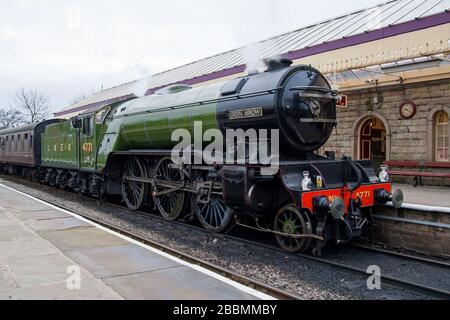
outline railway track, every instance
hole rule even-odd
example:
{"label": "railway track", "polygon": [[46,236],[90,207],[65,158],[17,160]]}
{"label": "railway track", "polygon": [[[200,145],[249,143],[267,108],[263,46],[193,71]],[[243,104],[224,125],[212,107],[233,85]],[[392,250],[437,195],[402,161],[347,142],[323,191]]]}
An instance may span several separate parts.
{"label": "railway track", "polygon": [[[382,284],[404,289],[437,299],[450,300],[450,291],[448,291],[433,287],[401,279],[400,278],[386,275],[381,275]],[[367,270],[350,265],[333,261],[325,258],[317,257],[307,254],[296,253],[295,256],[312,261],[331,266],[360,275],[367,276]],[[444,266],[450,270],[450,265],[446,263],[442,263],[431,259],[426,259],[409,255],[392,253],[394,252],[390,252],[386,254],[399,256],[418,261],[425,262],[441,266]],[[252,245],[263,247],[281,252],[286,252],[281,249],[271,245],[264,244],[246,239],[230,236],[226,236],[227,238],[245,242]],[[378,252],[383,252],[388,250],[375,250]]]}
{"label": "railway track", "polygon": [[[382,284],[396,287],[400,288],[414,292],[437,299],[450,300],[450,292],[445,290],[405,280],[395,277],[381,274],[381,280]],[[336,267],[346,270],[348,270],[358,274],[363,274],[367,275],[367,271],[361,268],[355,267],[347,264],[336,262],[329,260],[321,258],[309,256],[310,255],[298,254],[306,259],[308,259],[316,261]]]}
{"label": "railway track", "polygon": [[[189,262],[203,267],[235,281],[265,293],[279,299],[288,300],[303,300],[300,297],[249,278],[238,274],[216,265],[201,260],[195,257],[164,245],[148,239],[142,236],[123,229],[111,223],[106,222],[94,217],[68,209],[53,201],[39,197],[33,196],[36,198],[52,205],[71,212],[102,226],[177,257]],[[229,234],[222,235],[214,235],[226,239],[237,241],[290,255],[337,268],[359,276],[368,276],[367,271],[349,264],[337,262],[326,258],[318,257],[307,254],[302,254],[298,253],[294,254],[288,253],[274,245],[259,242],[242,237]],[[387,275],[381,275],[382,284],[409,291],[435,299],[442,299],[446,300],[450,299],[450,292],[445,290],[421,284]],[[416,256],[366,246],[356,245],[353,246],[360,249],[398,257],[406,259],[434,265],[450,269],[450,264],[448,263]],[[206,230],[195,225],[178,221],[168,221],[159,216],[143,211],[132,212],[136,214],[142,215],[148,218],[170,224],[192,229],[204,233],[209,233]],[[108,203],[106,205],[123,210],[129,210],[125,207],[115,203]],[[91,197],[81,196],[90,201],[100,201]],[[14,181],[8,177],[10,181],[23,184],[24,180]],[[60,190],[58,191],[72,194],[72,192]],[[40,185],[33,182],[26,182],[35,185]]]}
{"label": "railway track", "polygon": [[408,259],[413,261],[417,261],[450,269],[450,263],[429,258],[421,257],[416,255],[408,254],[380,248],[365,245],[355,244],[350,245],[354,248],[355,248],[371,252],[384,254],[403,258]]}
{"label": "railway track", "polygon": [[[74,214],[101,226],[147,245],[185,261],[202,267],[244,285],[264,293],[277,299],[284,300],[303,300],[302,298],[288,292],[281,290],[244,276],[238,274],[232,271],[210,263],[201,260],[191,255],[182,252],[160,243],[156,242],[130,231],[126,230],[115,225],[82,213],[76,212],[57,203],[44,198],[33,195],[33,197],[41,201]],[[149,217],[156,218],[148,213],[142,212],[137,212],[140,214],[144,214]],[[108,203],[108,205],[119,207],[128,210],[128,209],[118,205]],[[92,200],[92,198],[86,197],[85,198]]]}

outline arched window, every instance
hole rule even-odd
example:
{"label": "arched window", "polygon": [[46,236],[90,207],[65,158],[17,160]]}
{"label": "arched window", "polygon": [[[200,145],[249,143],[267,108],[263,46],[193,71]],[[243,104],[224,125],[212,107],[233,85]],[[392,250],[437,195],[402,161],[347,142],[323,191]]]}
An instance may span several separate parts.
{"label": "arched window", "polygon": [[440,111],[436,113],[435,124],[435,161],[449,161],[449,117],[446,111]]}

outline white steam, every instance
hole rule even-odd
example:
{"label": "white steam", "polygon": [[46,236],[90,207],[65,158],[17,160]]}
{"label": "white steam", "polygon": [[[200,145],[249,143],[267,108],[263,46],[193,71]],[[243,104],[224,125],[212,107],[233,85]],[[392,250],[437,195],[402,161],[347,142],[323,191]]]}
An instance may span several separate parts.
{"label": "white steam", "polygon": [[147,94],[146,93],[150,87],[152,82],[152,76],[147,76],[143,78],[139,80],[138,80],[133,84],[131,88],[131,92],[137,97],[143,97]]}
{"label": "white steam", "polygon": [[147,92],[152,86],[152,70],[148,67],[147,67],[143,58],[137,59],[130,64],[130,68],[135,75],[134,79],[139,79],[134,82],[131,86],[130,90],[136,97],[140,98],[145,96]]}
{"label": "white steam", "polygon": [[242,49],[242,52],[243,58],[245,62],[246,67],[245,74],[249,74],[257,72],[263,72],[266,68],[266,66],[263,60],[264,59],[255,44],[252,44]]}
{"label": "white steam", "polygon": [[246,73],[256,71],[261,72],[266,69],[264,59],[281,53],[277,44],[272,43],[270,48],[263,49],[265,44],[262,45],[258,42],[275,35],[279,33],[278,29],[287,30],[280,26],[286,14],[284,8],[285,6],[273,3],[273,1],[266,0],[255,6],[255,2],[249,2],[241,1],[239,4],[240,9],[236,11],[236,7],[233,1],[228,1],[229,5],[224,12],[229,18],[231,27],[230,29],[236,41],[237,45],[242,47],[241,52],[242,64],[246,64]]}

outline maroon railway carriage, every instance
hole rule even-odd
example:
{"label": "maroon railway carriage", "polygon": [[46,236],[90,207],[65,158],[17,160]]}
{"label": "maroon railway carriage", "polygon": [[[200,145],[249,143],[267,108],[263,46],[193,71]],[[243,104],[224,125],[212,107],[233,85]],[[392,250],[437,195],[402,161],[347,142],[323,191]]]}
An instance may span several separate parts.
{"label": "maroon railway carriage", "polygon": [[53,119],[37,123],[9,129],[0,130],[0,170],[6,171],[10,174],[22,174],[24,170],[40,165],[41,155],[41,135],[45,130],[45,126],[62,120]]}

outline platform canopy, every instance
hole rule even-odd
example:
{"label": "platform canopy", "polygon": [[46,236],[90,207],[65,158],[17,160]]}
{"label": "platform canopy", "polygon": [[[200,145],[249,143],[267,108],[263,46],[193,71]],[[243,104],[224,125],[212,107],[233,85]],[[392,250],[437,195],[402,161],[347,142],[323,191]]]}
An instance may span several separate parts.
{"label": "platform canopy", "polygon": [[[179,83],[197,86],[245,75],[247,50],[258,53],[261,59],[276,56],[282,56],[293,60],[295,64],[310,64],[326,74],[331,80],[343,83],[344,87],[353,85],[353,80],[361,80],[358,76],[350,80],[356,72],[364,72],[371,76],[378,71],[384,73],[383,66],[389,64],[415,62],[415,59],[437,60],[444,65],[445,75],[450,74],[450,69],[447,63],[450,46],[450,0],[392,0],[370,8],[357,11],[298,29],[251,45],[216,55],[151,76],[147,96],[166,86]],[[55,117],[68,118],[86,110],[94,108],[98,105],[135,97],[133,90],[140,80],[132,82],[105,90],[96,94],[91,97],[57,112]],[[403,68],[398,71],[400,75],[391,75],[395,72],[387,72],[387,79],[395,80],[401,78],[404,82],[409,75],[403,73],[410,70]],[[357,85],[363,85],[364,81]]]}

